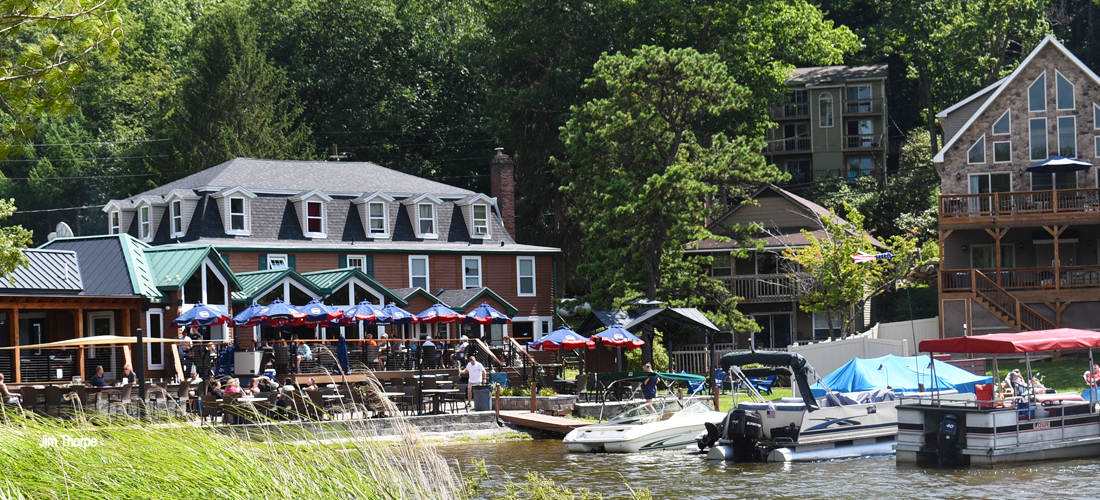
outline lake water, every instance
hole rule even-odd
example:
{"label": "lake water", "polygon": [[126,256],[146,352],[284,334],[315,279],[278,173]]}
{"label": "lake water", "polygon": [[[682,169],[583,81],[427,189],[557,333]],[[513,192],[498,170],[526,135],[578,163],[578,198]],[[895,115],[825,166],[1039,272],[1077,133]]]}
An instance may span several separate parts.
{"label": "lake water", "polygon": [[943,470],[896,467],[893,456],[885,456],[798,464],[739,464],[705,461],[701,455],[673,452],[629,454],[569,454],[559,440],[535,440],[441,446],[439,450],[453,465],[477,458],[484,460],[491,476],[485,488],[496,490],[507,476],[520,481],[527,470],[538,471],[571,490],[583,488],[609,496],[629,494],[629,488],[650,488],[655,499],[857,499],[876,500],[899,499],[1038,499],[1051,500],[1074,499],[1100,499],[1100,459],[1036,463],[993,470],[985,469]]}

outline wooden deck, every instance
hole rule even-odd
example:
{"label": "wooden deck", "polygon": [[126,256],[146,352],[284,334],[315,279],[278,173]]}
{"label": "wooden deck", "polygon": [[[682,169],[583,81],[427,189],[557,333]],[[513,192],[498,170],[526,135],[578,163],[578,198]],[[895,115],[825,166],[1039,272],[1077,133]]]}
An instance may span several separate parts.
{"label": "wooden deck", "polygon": [[522,411],[501,411],[499,416],[503,419],[518,426],[532,428],[564,435],[576,428],[589,425],[587,422],[571,419]]}

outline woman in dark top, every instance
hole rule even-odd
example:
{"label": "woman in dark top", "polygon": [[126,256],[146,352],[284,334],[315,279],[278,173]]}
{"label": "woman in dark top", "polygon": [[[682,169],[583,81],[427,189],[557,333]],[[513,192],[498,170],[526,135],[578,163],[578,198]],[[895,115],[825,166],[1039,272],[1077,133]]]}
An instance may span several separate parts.
{"label": "woman in dark top", "polygon": [[[652,376],[645,380],[642,385],[642,390],[643,396],[647,403],[652,401],[656,397],[658,377],[656,376]],[[647,363],[642,367],[645,372],[653,372],[651,364]]]}

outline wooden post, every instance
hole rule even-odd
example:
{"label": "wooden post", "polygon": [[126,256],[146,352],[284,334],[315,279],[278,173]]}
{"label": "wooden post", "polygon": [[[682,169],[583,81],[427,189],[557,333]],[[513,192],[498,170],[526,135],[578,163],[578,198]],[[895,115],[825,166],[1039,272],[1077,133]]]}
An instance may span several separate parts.
{"label": "wooden post", "polygon": [[495,388],[495,410],[498,421],[499,420],[500,412],[500,395],[501,389],[498,384]]}
{"label": "wooden post", "polygon": [[[74,338],[84,338],[83,313],[83,309],[78,308],[71,310],[74,320]],[[79,372],[79,376],[83,379],[86,374],[85,348],[81,347],[79,350],[79,354],[77,362]]]}
{"label": "wooden post", "polygon": [[531,385],[530,413],[537,413],[538,407],[537,396],[537,392],[538,388],[536,380],[533,379]]}
{"label": "wooden post", "polygon": [[[19,309],[13,308],[11,313],[9,329],[10,340],[12,346],[19,346],[21,343],[19,328]],[[21,383],[21,349],[16,348],[13,352],[12,368],[13,374],[14,383]]]}
{"label": "wooden post", "polygon": [[1046,231],[1054,237],[1054,275],[1053,280],[1056,293],[1060,291],[1061,286],[1060,285],[1061,278],[1060,273],[1060,267],[1059,237],[1065,230],[1069,226],[1042,226]]}

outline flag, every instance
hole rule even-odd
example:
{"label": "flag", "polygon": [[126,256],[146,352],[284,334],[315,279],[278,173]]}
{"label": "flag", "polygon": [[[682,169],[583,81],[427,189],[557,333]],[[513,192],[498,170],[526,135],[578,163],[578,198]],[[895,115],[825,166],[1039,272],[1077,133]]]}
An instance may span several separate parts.
{"label": "flag", "polygon": [[885,252],[876,254],[872,254],[864,252],[860,252],[852,255],[853,261],[858,263],[875,261],[876,260],[888,260],[892,258],[892,254],[889,252]]}

